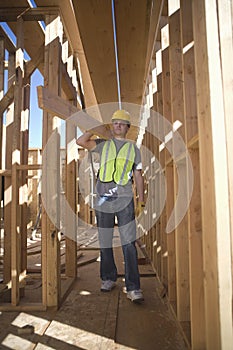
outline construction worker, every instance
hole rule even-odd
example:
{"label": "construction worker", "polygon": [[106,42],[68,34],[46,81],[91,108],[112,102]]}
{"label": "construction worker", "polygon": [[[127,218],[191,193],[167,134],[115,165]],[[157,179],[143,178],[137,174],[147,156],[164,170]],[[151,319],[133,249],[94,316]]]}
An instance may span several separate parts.
{"label": "construction worker", "polygon": [[[113,243],[113,235],[116,216],[118,225],[125,264],[125,281],[127,297],[135,303],[139,303],[144,300],[142,292],[140,288],[140,278],[138,268],[137,250],[135,245],[136,239],[136,231],[134,202],[132,186],[132,175],[134,178],[138,197],[137,214],[141,212],[144,205],[144,197],[143,178],[141,173],[142,167],[140,151],[133,142],[126,140],[126,135],[130,127],[130,116],[128,112],[124,110],[118,110],[112,114],[112,125],[109,129],[102,125],[86,132],[76,140],[77,144],[89,150],[100,154],[100,166],[97,179],[96,188],[96,201],[95,206],[100,248],[100,273],[102,281],[101,288],[101,292],[109,292],[116,286],[117,274],[117,269],[115,264],[112,245]],[[104,138],[92,138],[93,135],[103,135]]]}

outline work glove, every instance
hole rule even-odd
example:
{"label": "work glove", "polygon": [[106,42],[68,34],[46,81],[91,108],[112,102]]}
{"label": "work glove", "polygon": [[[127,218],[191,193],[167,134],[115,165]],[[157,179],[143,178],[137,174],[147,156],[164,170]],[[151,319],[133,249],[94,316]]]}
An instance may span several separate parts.
{"label": "work glove", "polygon": [[143,211],[145,206],[145,202],[141,201],[138,201],[138,203],[136,209],[136,216],[138,217]]}

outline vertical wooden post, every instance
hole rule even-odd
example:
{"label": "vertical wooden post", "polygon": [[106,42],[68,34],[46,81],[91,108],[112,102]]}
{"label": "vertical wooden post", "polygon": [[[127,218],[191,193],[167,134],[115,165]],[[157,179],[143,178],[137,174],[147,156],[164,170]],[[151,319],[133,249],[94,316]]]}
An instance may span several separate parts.
{"label": "vertical wooden post", "polygon": [[147,136],[148,146],[147,144],[148,164],[149,168],[148,175],[148,193],[149,197],[148,198],[149,202],[147,203],[148,213],[148,217],[147,226],[149,227],[148,238],[148,243],[147,250],[151,259],[152,259],[153,253],[153,231],[152,226],[153,216],[154,186],[154,180],[153,182],[154,175],[154,171],[153,160],[154,156],[153,143],[153,135],[151,134],[152,128],[152,126],[153,114],[149,117],[148,122],[147,128],[148,132],[147,131],[148,138]]}
{"label": "vertical wooden post", "polygon": [[[76,147],[76,130],[72,124],[68,120],[66,124],[66,199],[69,206],[65,215],[66,253],[66,276],[71,277],[77,277],[77,231],[76,208],[76,151],[75,153]],[[70,77],[72,76],[73,72],[73,55],[69,56],[68,47],[68,41],[67,45],[63,46],[63,58],[67,64],[67,70]],[[75,101],[72,102],[75,104]]]}
{"label": "vertical wooden post", "polygon": [[12,138],[12,197],[11,220],[11,256],[12,294],[11,292],[12,300],[11,299],[12,305],[18,305],[20,296],[19,293],[19,275],[21,271],[21,243],[20,220],[19,193],[19,185],[17,169],[17,164],[20,164],[20,132],[22,112],[23,86],[24,62],[24,55],[23,50],[24,46],[23,23],[22,17],[17,18],[17,44],[15,68],[15,82],[14,105],[14,118]]}
{"label": "vertical wooden post", "polygon": [[[26,271],[27,267],[27,218],[28,214],[27,195],[28,188],[27,177],[27,171],[21,171],[21,182],[20,184],[21,188],[21,192],[20,201],[21,211],[20,230],[22,239],[21,260],[21,271]],[[21,164],[28,164],[28,155],[29,133],[29,121],[30,99],[30,77],[23,88],[24,95],[23,98],[23,102],[22,121],[21,125],[20,138],[21,160]]]}
{"label": "vertical wooden post", "polygon": [[[172,123],[179,121],[182,123],[182,127],[178,131],[185,142],[185,131],[184,106],[182,64],[180,21],[180,9],[169,17],[169,34],[170,44],[169,49],[171,81],[171,101]],[[185,214],[182,220],[178,225],[176,224],[175,232],[176,248],[176,272],[177,294],[177,317],[179,321],[189,321],[190,317],[189,286],[189,267],[188,260],[189,262],[188,227],[187,213]],[[184,196],[187,196],[187,184],[186,163],[181,162],[177,162],[174,160],[176,167],[174,165],[174,195],[177,199],[177,192],[182,191]],[[177,181],[178,171],[182,174],[183,180],[182,189],[177,187],[178,183]],[[177,149],[178,145],[174,139],[173,144],[173,150]]]}
{"label": "vertical wooden post", "polygon": [[[230,202],[230,219],[231,231],[232,253],[233,251],[233,172],[232,151],[233,147],[232,143],[233,125],[233,120],[232,89],[233,73],[231,67],[231,63],[233,60],[233,46],[232,48],[233,36],[232,26],[233,20],[233,2],[225,2],[217,0],[218,8],[219,30],[220,49],[221,55],[221,65],[223,81],[224,107],[225,111],[226,133],[227,141],[228,171],[229,188]],[[233,253],[232,255],[232,267],[233,265]],[[233,268],[232,270],[232,277],[233,275]]]}
{"label": "vertical wooden post", "polygon": [[[167,252],[168,256],[167,260],[168,270],[168,298],[173,304],[176,300],[176,262],[175,239],[175,232],[174,230],[167,235]],[[169,48],[165,48],[162,52],[162,72],[163,82],[162,80],[163,88],[162,92],[163,94],[163,116],[168,121],[168,125],[171,125],[171,107],[170,84],[170,76],[169,53]],[[167,149],[167,145],[168,141],[166,136],[170,131],[165,123],[165,136],[166,140],[165,147],[165,166],[166,164],[165,174],[167,185],[166,211],[167,220],[170,216],[174,205],[173,186],[174,182],[173,169],[173,164],[171,160],[171,155]],[[171,144],[172,140],[169,141]]]}
{"label": "vertical wooden post", "polygon": [[[4,283],[10,282],[11,278],[11,210],[12,194],[11,177],[5,177],[4,186],[4,267],[3,265],[4,273]],[[12,165],[12,143],[13,131],[14,109],[14,102],[9,107],[6,114],[6,150],[7,150],[6,154],[5,163],[6,169],[11,169]],[[13,83],[14,78],[15,74],[15,54],[10,52],[9,51],[8,64],[8,89]]]}
{"label": "vertical wooden post", "polygon": [[[161,236],[160,223],[160,219],[159,217],[155,224],[156,236],[156,244],[155,248],[156,258],[156,270],[159,277],[161,280],[161,253],[162,255],[161,248]],[[155,211],[157,215],[158,215],[160,207],[160,169],[156,167],[155,176],[155,194],[156,192],[155,201]],[[158,93],[158,89],[157,91],[153,97],[153,105],[155,110],[158,111],[158,97],[159,99]],[[159,162],[159,146],[160,142],[158,139],[156,154],[158,162]],[[159,120],[157,117],[155,128],[159,129]]]}
{"label": "vertical wooden post", "polygon": [[[160,219],[159,218],[160,224],[160,229],[161,251],[161,281],[167,290],[168,281],[167,268],[167,235],[165,231],[166,223],[166,211],[165,207],[161,212],[161,206],[162,208],[164,198],[164,194],[162,190],[163,181],[163,177],[165,172],[165,148],[159,150],[159,162],[161,169],[159,175],[159,186],[160,190],[159,197]],[[164,130],[163,107],[163,82],[162,71],[157,76],[157,92],[158,96],[157,107],[158,114],[163,118],[159,118],[158,127],[159,133],[163,138],[160,143],[164,142]],[[162,67],[162,61],[160,61],[158,65]],[[160,57],[161,60],[161,55]],[[161,50],[160,53],[161,54]]]}
{"label": "vertical wooden post", "polygon": [[[203,262],[202,233],[201,213],[200,182],[200,175],[199,154],[198,143],[188,150],[190,155],[194,172],[194,186],[191,201],[189,207],[188,223],[189,241],[189,263],[190,299],[191,339],[192,349],[201,349],[205,348],[205,323],[204,300]],[[188,145],[198,134],[196,96],[195,71],[194,53],[192,5],[190,1],[181,0],[181,25],[182,29],[181,34],[182,44],[181,48],[183,52],[182,56],[183,60],[184,102],[184,111],[187,140]]]}
{"label": "vertical wooden post", "polygon": [[[46,148],[47,154],[43,153],[43,183],[42,192],[43,198],[47,203],[52,203],[52,210],[53,220],[49,216],[44,205],[42,212],[42,268],[43,290],[42,296],[43,304],[56,309],[59,305],[61,289],[60,270],[60,239],[59,235],[60,219],[60,143],[57,120],[48,113],[44,111],[43,116],[43,152]],[[45,85],[53,93],[60,95],[61,91],[60,82],[61,41],[60,43],[61,33],[61,24],[59,16],[48,16],[46,18],[45,43]],[[49,140],[49,147],[47,144]],[[51,208],[47,208],[49,211]]]}
{"label": "vertical wooden post", "polygon": [[[153,172],[152,182],[153,188],[153,199],[152,203],[153,207],[153,215],[156,216],[155,219],[156,220],[154,226],[153,224],[152,233],[152,240],[153,244],[152,251],[152,259],[155,270],[158,271],[158,257],[157,253],[158,247],[158,237],[157,233],[158,217],[158,192],[159,188],[158,175],[158,167],[157,169],[158,163],[157,163],[159,156],[159,141],[158,139],[154,137],[152,147],[153,145],[153,152],[155,156],[155,162],[153,162],[153,168],[152,166]],[[153,135],[156,135],[156,133],[158,126],[158,120],[156,117],[152,119],[152,131]],[[153,108],[155,114],[157,110],[157,97],[155,92],[153,95]]]}
{"label": "vertical wooden post", "polygon": [[67,201],[69,205],[68,212],[66,216],[66,275],[70,277],[77,277],[77,237],[76,204],[76,152],[74,152],[74,148],[76,136],[76,131],[69,121],[66,124],[66,137],[67,151],[66,174],[66,195]]}
{"label": "vertical wooden post", "polygon": [[[192,2],[193,10],[194,45],[197,94],[197,102],[199,137],[202,217],[203,239],[204,274],[205,305],[206,325],[206,349],[232,349],[232,290],[230,226],[229,199],[227,152],[226,146],[227,142],[226,133],[222,72],[219,51],[220,44],[219,39],[219,14],[216,7],[216,1],[208,0],[196,0]],[[227,115],[226,118],[232,118],[232,115]]]}

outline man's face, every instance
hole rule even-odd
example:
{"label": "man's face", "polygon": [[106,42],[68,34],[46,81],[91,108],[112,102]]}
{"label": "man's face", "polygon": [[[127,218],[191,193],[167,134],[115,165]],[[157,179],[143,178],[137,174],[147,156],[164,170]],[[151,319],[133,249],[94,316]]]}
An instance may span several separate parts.
{"label": "man's face", "polygon": [[120,120],[114,120],[112,124],[113,126],[113,132],[115,136],[121,137],[125,137],[126,134],[129,128],[129,124],[128,126],[127,122]]}

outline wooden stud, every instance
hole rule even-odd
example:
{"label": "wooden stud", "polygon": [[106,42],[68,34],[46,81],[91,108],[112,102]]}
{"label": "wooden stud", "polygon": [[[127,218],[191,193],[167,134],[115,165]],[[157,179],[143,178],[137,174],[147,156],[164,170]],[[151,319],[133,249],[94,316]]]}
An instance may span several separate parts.
{"label": "wooden stud", "polygon": [[[59,155],[60,145],[59,135],[56,131],[51,140],[51,135],[58,125],[52,116],[46,112],[43,113],[43,151],[50,137],[50,146],[47,150],[47,156],[43,158],[43,193],[44,199],[48,204],[51,196],[55,198],[53,203],[54,209],[53,223],[49,217],[44,206],[42,210],[42,270],[43,290],[42,295],[43,303],[49,307],[57,308],[59,304],[61,291],[60,270],[60,245],[58,232],[60,225],[60,210],[59,206],[60,198],[60,169],[60,153]],[[61,34],[60,30],[61,28],[60,17],[48,16],[46,18],[45,45],[45,85],[53,93],[58,95],[61,93],[60,82],[60,61],[61,47],[60,40]]]}
{"label": "wooden stud", "polygon": [[[233,75],[232,70],[230,66],[233,59],[233,54],[232,39],[233,34],[232,30],[233,16],[233,3],[228,2],[224,2],[218,1],[219,32],[220,48],[221,66],[223,81],[224,107],[225,113],[226,131],[227,143],[228,167],[228,171],[230,207],[230,218],[231,232],[232,252],[233,250],[233,165],[231,152],[233,146],[232,144],[233,122],[232,116],[233,112],[232,99],[232,85]],[[232,255],[232,267],[233,265],[233,253]],[[232,277],[233,275],[233,268],[232,270]]]}
{"label": "wooden stud", "polygon": [[[171,130],[171,107],[170,84],[170,76],[169,53],[169,48],[167,48],[162,51],[162,82],[163,90],[162,88],[163,98],[163,117],[167,119],[167,123],[164,123],[164,129],[165,139]],[[168,272],[167,270],[168,277],[167,288],[169,301],[174,304],[176,300],[176,263],[175,240],[175,232],[174,230],[167,235],[167,264]],[[167,165],[167,161],[172,157],[168,150],[172,146],[168,147],[168,146],[172,141],[172,137],[169,142],[165,143],[165,175],[167,186],[166,211],[166,218],[168,219],[170,216],[174,207],[174,196],[172,196],[174,179],[173,174],[173,163]]]}
{"label": "wooden stud", "polygon": [[11,229],[12,233],[11,238],[11,276],[11,304],[14,306],[18,306],[20,299],[19,284],[20,266],[20,242],[19,238],[20,232],[19,234],[18,217],[17,213],[18,205],[18,176],[17,172],[16,163],[12,164],[12,189],[11,220]]}
{"label": "wooden stud", "polygon": [[[11,204],[12,196],[11,177],[5,177],[4,188],[4,249],[4,283],[10,282],[11,278]],[[6,116],[6,149],[7,151],[5,155],[5,168],[11,170],[12,164],[12,147],[13,121],[14,117],[13,104],[11,104],[8,109]],[[11,77],[15,74],[15,53],[9,53],[8,64],[8,88],[12,83]]]}
{"label": "wooden stud", "polygon": [[[159,173],[159,189],[160,187],[159,197],[160,219],[159,218],[160,226],[161,252],[161,280],[166,289],[168,284],[167,265],[167,235],[165,231],[167,219],[166,216],[166,209],[161,210],[164,202],[164,196],[165,194],[163,190],[164,166],[165,168],[165,148],[159,150],[159,162],[161,169]],[[157,77],[157,91],[158,95],[157,106],[157,110],[160,116],[158,124],[158,129],[162,139],[160,142],[160,146],[164,140],[164,130],[163,107],[163,87],[162,82],[163,84],[162,69],[162,61],[160,56],[160,60],[159,64],[161,67],[161,73]],[[163,52],[160,50],[160,54]]]}
{"label": "wooden stud", "polygon": [[203,259],[202,236],[201,204],[200,191],[200,175],[199,152],[199,148],[189,150],[190,155],[192,162],[194,174],[194,187],[192,197],[189,208],[189,239],[190,263],[189,261],[190,269],[190,314],[191,322],[190,326],[191,332],[191,343],[193,349],[205,349],[205,311],[204,290],[203,267]]}
{"label": "wooden stud", "polygon": [[[199,148],[194,149],[190,149],[189,152],[191,158],[194,174],[194,185],[188,215],[189,249],[189,270],[190,292],[190,316],[191,322],[190,326],[191,332],[191,343],[193,349],[198,349],[205,348],[205,323],[204,300],[203,262],[202,234],[201,211],[200,184]],[[187,145],[189,145],[189,141],[198,134],[196,96],[195,71],[194,54],[192,5],[191,2],[182,0],[181,3],[181,21],[182,29],[181,34],[183,53],[184,106],[185,123],[187,139]]]}
{"label": "wooden stud", "polygon": [[19,291],[19,276],[21,272],[21,238],[22,232],[20,232],[20,217],[19,196],[20,182],[18,181],[17,164],[20,164],[20,132],[23,102],[23,78],[24,66],[23,51],[24,45],[23,24],[23,20],[20,16],[17,21],[17,45],[15,66],[16,72],[15,90],[14,99],[14,118],[12,134],[12,187],[11,222],[11,270],[12,288],[11,295],[12,299],[11,301],[13,306],[18,305],[20,296]]}
{"label": "wooden stud", "polygon": [[68,121],[66,124],[66,148],[67,152],[66,159],[66,200],[69,205],[68,212],[66,215],[66,271],[66,276],[73,277],[77,277],[77,231],[76,208],[76,152],[74,152],[74,148],[76,137],[76,131],[74,127]]}
{"label": "wooden stud", "polygon": [[219,51],[220,44],[219,37],[218,9],[216,7],[216,1],[206,0],[197,0],[192,2],[193,10],[194,40],[195,65],[197,94],[197,102],[199,137],[200,161],[201,191],[202,224],[203,232],[204,282],[206,326],[206,349],[230,349],[233,343],[232,336],[232,290],[230,226],[228,175],[226,141],[226,132],[222,72]]}
{"label": "wooden stud", "polygon": [[[21,215],[20,226],[20,230],[22,238],[21,245],[21,271],[25,273],[27,268],[27,230],[28,214],[27,195],[28,191],[27,174],[27,170],[23,171],[20,171],[21,175],[20,182],[20,193],[21,191],[20,199]],[[27,84],[23,88],[23,94],[24,96],[23,101],[22,118],[20,136],[21,164],[26,165],[28,164],[28,156],[29,134],[29,121],[30,99],[30,79]]]}
{"label": "wooden stud", "polygon": [[[156,270],[159,277],[161,280],[161,255],[162,257],[161,239],[160,218],[158,218],[156,222],[155,228],[156,232],[156,258],[157,262],[156,266]],[[160,173],[159,164],[155,171],[155,191],[156,195],[155,200],[155,209],[156,215],[159,215],[160,211]],[[157,113],[158,109],[158,100],[159,96],[158,89],[155,95],[154,93],[153,104],[154,102],[154,108]],[[158,139],[156,147],[157,149],[155,150],[156,154],[157,161],[159,162],[159,148],[160,142]],[[156,132],[158,131],[159,127],[159,121],[158,117],[155,124],[155,128],[157,128]]]}
{"label": "wooden stud", "polygon": [[[185,131],[184,108],[182,61],[180,23],[180,11],[178,10],[169,17],[169,36],[170,40],[169,53],[170,63],[171,85],[171,101],[172,123],[178,121],[182,123],[182,127],[178,131],[185,143]],[[189,266],[188,233],[188,227],[187,214],[183,214],[185,215],[180,223],[175,222],[176,258],[176,275],[177,297],[177,317],[179,321],[190,321],[189,281]],[[174,158],[175,166],[173,167],[174,173],[174,194],[176,200],[178,191],[187,197],[187,181],[186,164],[178,163]],[[173,140],[173,150],[174,154],[179,152],[179,145],[176,140]],[[183,177],[182,188],[178,188],[178,175]],[[177,218],[177,211],[175,214]]]}

